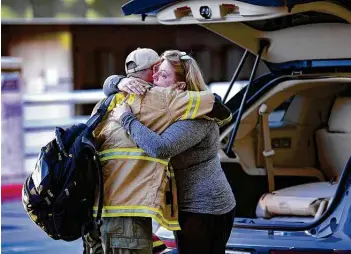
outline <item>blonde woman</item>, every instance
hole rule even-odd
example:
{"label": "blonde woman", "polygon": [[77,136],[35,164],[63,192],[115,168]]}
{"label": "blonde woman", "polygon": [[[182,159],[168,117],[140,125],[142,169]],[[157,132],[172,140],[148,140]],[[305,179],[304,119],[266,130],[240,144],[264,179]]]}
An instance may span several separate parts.
{"label": "blonde woman", "polygon": [[[162,134],[156,133],[139,122],[132,113],[127,104],[114,109],[114,116],[131,136],[138,146],[151,156],[163,159],[171,158],[171,164],[174,170],[177,186],[179,206],[179,222],[181,230],[176,232],[178,250],[180,254],[191,253],[225,253],[225,247],[230,235],[234,219],[236,202],[230,186],[221,167],[219,158],[217,154],[219,147],[219,128],[216,122],[202,119],[178,121],[169,126]],[[178,90],[203,91],[207,89],[200,70],[196,62],[191,56],[176,50],[171,50],[163,53],[161,57],[161,62],[157,67],[157,71],[153,76],[155,86],[169,87]]]}

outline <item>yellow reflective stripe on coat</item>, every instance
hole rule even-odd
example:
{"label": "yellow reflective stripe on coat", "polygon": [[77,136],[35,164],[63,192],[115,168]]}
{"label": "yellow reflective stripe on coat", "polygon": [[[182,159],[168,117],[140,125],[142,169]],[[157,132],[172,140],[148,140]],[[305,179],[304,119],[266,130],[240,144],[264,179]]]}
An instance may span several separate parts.
{"label": "yellow reflective stripe on coat", "polygon": [[135,100],[136,94],[129,94],[125,95],[122,93],[116,93],[113,99],[110,103],[108,108],[107,111],[108,112],[112,111],[116,106],[120,104],[127,98],[127,102],[129,105],[133,104],[134,100]]}
{"label": "yellow reflective stripe on coat", "polygon": [[184,115],[181,119],[182,120],[187,119],[187,117],[189,114],[192,107],[194,96],[193,97],[193,93],[194,92],[190,91],[189,92],[190,99],[189,100],[187,109]]}
{"label": "yellow reflective stripe on coat", "polygon": [[191,118],[192,119],[194,119],[196,117],[199,107],[201,100],[200,94],[199,92],[195,92],[196,94],[195,107],[192,113]]}
{"label": "yellow reflective stripe on coat", "polygon": [[146,154],[142,149],[136,148],[116,148],[112,149],[108,149],[103,151],[99,153],[100,157],[100,161],[104,161],[114,159],[127,159],[144,160],[151,161],[163,164],[164,165],[168,165],[169,160],[165,160],[152,157]]}
{"label": "yellow reflective stripe on coat", "polygon": [[99,154],[103,154],[111,152],[144,152],[144,150],[140,148],[110,148],[112,149],[107,149],[100,152]]}
{"label": "yellow reflective stripe on coat", "polygon": [[153,242],[153,247],[158,247],[164,245],[166,245],[160,240],[156,241]]}
{"label": "yellow reflective stripe on coat", "polygon": [[220,126],[223,126],[229,123],[232,119],[232,114],[229,114],[231,115],[227,118],[223,120],[218,122],[219,127]]}
{"label": "yellow reflective stripe on coat", "polygon": [[201,100],[200,92],[196,91],[189,91],[189,96],[190,96],[187,109],[184,115],[181,119],[181,120],[190,119],[194,119],[196,116],[197,115]]}
{"label": "yellow reflective stripe on coat", "polygon": [[[169,230],[180,230],[180,227],[177,221],[170,221],[165,218],[164,217],[161,211],[158,209],[145,206],[104,206],[102,212],[102,217],[147,217],[155,219],[162,226]],[[95,218],[97,213],[97,208],[95,205],[93,208],[93,214]]]}

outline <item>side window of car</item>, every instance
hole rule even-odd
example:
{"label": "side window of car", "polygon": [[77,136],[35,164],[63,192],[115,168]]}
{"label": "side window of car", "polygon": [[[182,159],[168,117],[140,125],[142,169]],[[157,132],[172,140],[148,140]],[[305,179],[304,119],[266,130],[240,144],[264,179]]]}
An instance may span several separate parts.
{"label": "side window of car", "polygon": [[269,115],[269,121],[270,123],[274,123],[283,121],[284,116],[292,101],[294,97],[292,96],[286,100],[280,105],[272,112]]}

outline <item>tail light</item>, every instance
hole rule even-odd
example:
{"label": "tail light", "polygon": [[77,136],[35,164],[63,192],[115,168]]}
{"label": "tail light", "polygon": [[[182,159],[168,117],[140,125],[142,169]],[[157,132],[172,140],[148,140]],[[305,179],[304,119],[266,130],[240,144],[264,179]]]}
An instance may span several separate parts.
{"label": "tail light", "polygon": [[176,248],[176,244],[175,240],[166,240],[164,239],[162,240],[165,245],[169,248]]}

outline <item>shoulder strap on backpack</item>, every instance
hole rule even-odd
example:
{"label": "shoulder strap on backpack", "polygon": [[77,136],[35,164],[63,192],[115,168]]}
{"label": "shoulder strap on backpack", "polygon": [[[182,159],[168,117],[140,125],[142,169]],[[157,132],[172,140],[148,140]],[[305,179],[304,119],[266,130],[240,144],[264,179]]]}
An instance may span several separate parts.
{"label": "shoulder strap on backpack", "polygon": [[116,95],[114,94],[112,95],[111,95],[107,98],[103,100],[96,113],[92,116],[91,116],[87,122],[87,127],[88,125],[89,130],[93,131],[103,118],[108,108],[110,103],[114,97]]}
{"label": "shoulder strap on backpack", "polygon": [[[99,235],[100,237],[100,228],[102,224],[102,220],[101,219],[103,203],[104,195],[104,188],[102,171],[102,167],[99,160],[96,155],[95,157],[94,155],[94,161],[98,170],[99,195],[98,208],[96,219],[96,224]],[[107,98],[103,100],[97,111],[87,122],[87,126],[89,131],[93,131],[101,121],[103,118],[108,108],[110,103],[114,97],[116,95],[114,94],[112,95],[111,95]]]}
{"label": "shoulder strap on backpack", "polygon": [[[101,234],[100,229],[102,225],[102,219],[101,221],[103,204],[104,194],[104,187],[103,178],[102,167],[99,160],[96,155],[95,157],[94,155],[94,161],[98,170],[98,183],[99,195],[98,206],[97,215],[95,219],[97,231],[100,238]],[[111,102],[115,95],[114,93],[113,95],[111,95],[107,98],[103,100],[96,113],[88,120],[87,125],[89,131],[93,131],[101,121],[103,118]]]}
{"label": "shoulder strap on backpack", "polygon": [[[114,97],[114,94],[103,100],[97,111],[94,115],[89,118],[86,124],[87,126],[87,130],[86,128],[85,133],[91,133],[97,126],[100,123],[104,116],[107,110],[110,103]],[[67,157],[68,155],[66,150],[65,149],[62,139],[62,134],[64,130],[60,127],[56,127],[55,132],[55,136],[57,144],[61,152]]]}

